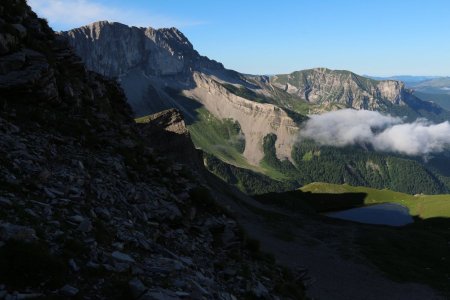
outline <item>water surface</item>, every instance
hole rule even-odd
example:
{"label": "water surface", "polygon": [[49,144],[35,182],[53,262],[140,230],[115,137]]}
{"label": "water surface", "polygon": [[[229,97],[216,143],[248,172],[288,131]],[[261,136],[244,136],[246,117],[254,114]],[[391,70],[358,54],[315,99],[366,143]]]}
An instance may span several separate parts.
{"label": "water surface", "polygon": [[328,213],[326,215],[330,217],[352,221],[357,222],[369,224],[385,225],[396,226],[403,226],[412,223],[413,219],[409,213],[408,208],[398,204],[390,203],[383,203],[374,205],[351,209]]}

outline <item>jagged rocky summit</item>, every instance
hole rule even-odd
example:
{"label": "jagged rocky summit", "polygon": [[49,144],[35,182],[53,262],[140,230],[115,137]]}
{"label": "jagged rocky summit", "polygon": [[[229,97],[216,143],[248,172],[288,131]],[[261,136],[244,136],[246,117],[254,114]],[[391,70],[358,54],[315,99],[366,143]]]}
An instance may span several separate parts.
{"label": "jagged rocky summit", "polygon": [[[267,260],[257,259],[261,256],[244,236],[235,220],[215,204],[214,197],[202,180],[204,169],[193,162],[178,160],[169,154],[178,150],[165,146],[164,137],[167,132],[167,140],[194,153],[179,112],[171,110],[150,118],[146,125],[135,124],[124,94],[116,82],[89,71],[61,37],[55,35],[45,22],[33,13],[24,0],[5,0],[0,3],[0,293],[0,299],[236,299],[251,297],[270,299],[302,298],[302,282]],[[296,288],[287,290],[283,287],[287,284]]]}

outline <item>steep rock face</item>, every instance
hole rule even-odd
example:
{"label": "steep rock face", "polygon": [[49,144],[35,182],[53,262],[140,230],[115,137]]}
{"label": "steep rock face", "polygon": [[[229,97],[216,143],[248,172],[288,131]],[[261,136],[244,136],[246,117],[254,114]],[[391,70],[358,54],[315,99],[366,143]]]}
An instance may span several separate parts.
{"label": "steep rock face", "polygon": [[185,124],[183,117],[179,111],[175,109],[171,109],[164,111],[145,117],[145,123],[162,129],[165,131],[171,132],[179,135],[189,137],[189,133]]}
{"label": "steep rock face", "polygon": [[182,33],[175,28],[169,28],[159,29],[131,27],[118,23],[102,21],[66,32],[59,33],[68,39],[78,55],[82,57],[88,68],[106,76],[118,77],[127,73],[134,68],[141,70],[148,76],[159,76],[178,75],[184,73],[188,73],[193,69],[224,69],[221,64],[201,56],[194,50],[192,45]]}
{"label": "steep rock face", "polygon": [[298,131],[298,126],[284,111],[275,105],[259,103],[243,98],[231,93],[215,80],[200,73],[194,73],[194,79],[196,83],[196,88],[191,90],[185,91],[184,95],[197,100],[203,104],[210,112],[222,119],[231,117],[238,121],[246,140],[244,155],[250,163],[257,165],[264,156],[262,143],[265,136],[272,133],[277,134],[276,148],[277,156],[282,159],[291,158],[291,152],[294,142],[294,137]]}
{"label": "steep rock face", "polygon": [[[155,143],[151,129],[134,123],[123,92],[115,82],[88,71],[66,43],[57,38],[47,24],[33,13],[24,0],[5,0],[0,3],[0,39],[12,41],[2,44],[0,61],[0,298],[11,299],[85,299],[233,299],[247,296],[277,299],[275,287],[284,284],[286,272],[272,264],[256,260],[249,251],[235,220],[225,215],[223,210],[215,205],[214,196],[203,185],[201,169],[186,167],[168,158],[168,152],[179,150],[164,148]],[[152,118],[155,127],[185,136],[185,129],[178,113],[168,112]],[[299,281],[288,283],[293,286],[302,286]],[[298,299],[301,294],[285,296]],[[246,273],[246,278],[233,275]]]}
{"label": "steep rock face", "polygon": [[180,111],[176,109],[169,109],[140,119],[139,122],[141,124],[140,129],[141,134],[152,142],[161,152],[166,154],[170,158],[174,160],[191,166],[197,169],[202,169],[202,153],[196,150],[184,121],[184,119]]}
{"label": "steep rock face", "polygon": [[365,109],[376,110],[383,106],[385,101],[389,102],[395,105],[405,105],[404,99],[405,89],[403,82],[390,80],[382,81],[378,81],[363,77],[347,71],[335,71],[323,68],[314,69],[296,72],[286,75],[278,75],[271,78],[271,83],[276,86],[284,89],[291,94],[295,94],[305,99],[311,103],[326,105],[332,103],[336,103],[357,109]]}
{"label": "steep rock face", "polygon": [[286,113],[274,105],[256,103],[228,92],[221,84],[246,84],[245,77],[233,71],[224,69],[222,65],[198,54],[187,39],[175,28],[168,29],[136,28],[117,23],[98,22],[93,24],[61,33],[69,42],[86,63],[89,69],[108,76],[117,76],[136,115],[141,116],[172,108],[180,109],[191,122],[195,122],[195,108],[203,105],[215,116],[220,119],[233,119],[239,123],[246,140],[244,156],[252,164],[257,165],[264,155],[262,146],[264,137],[272,132],[278,134],[277,147],[278,158],[290,158],[295,133],[297,129],[296,125]]}

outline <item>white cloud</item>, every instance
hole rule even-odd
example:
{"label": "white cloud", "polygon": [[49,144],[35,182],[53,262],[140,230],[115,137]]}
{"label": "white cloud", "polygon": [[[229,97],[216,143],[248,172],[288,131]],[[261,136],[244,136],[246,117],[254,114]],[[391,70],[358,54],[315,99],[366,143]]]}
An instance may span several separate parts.
{"label": "white cloud", "polygon": [[375,150],[386,151],[393,151],[403,153],[409,155],[425,155],[431,153],[441,152],[450,146],[450,123],[446,122],[438,124],[429,124],[423,121],[418,121],[413,123],[396,125],[387,129],[374,137],[373,143]]}
{"label": "white cloud", "polygon": [[118,22],[134,26],[147,27],[151,26],[156,28],[165,27],[183,27],[203,24],[204,22],[184,20],[177,20],[164,16],[152,13],[145,10],[126,10],[116,7],[111,7],[94,0],[28,0],[28,3],[37,14],[41,17],[48,19],[51,26],[55,27],[55,30],[65,30],[81,26],[92,23],[96,21],[105,20]]}
{"label": "white cloud", "polygon": [[416,156],[420,155],[425,156],[431,153],[441,152],[450,147],[450,122],[445,122],[438,124],[432,124],[424,120],[418,120],[412,123],[403,123],[402,119],[388,115],[383,115],[379,112],[360,110],[345,109],[337,111],[325,113],[321,115],[312,115],[300,132],[300,139],[311,139],[322,145],[336,146],[341,147],[350,145],[361,144],[371,145],[375,150],[379,151],[396,152]]}

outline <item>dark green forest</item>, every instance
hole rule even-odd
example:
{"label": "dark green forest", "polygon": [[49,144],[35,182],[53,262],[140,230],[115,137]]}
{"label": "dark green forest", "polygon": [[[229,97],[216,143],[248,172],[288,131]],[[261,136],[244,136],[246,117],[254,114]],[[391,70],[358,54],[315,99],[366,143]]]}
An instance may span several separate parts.
{"label": "dark green forest", "polygon": [[260,194],[270,192],[279,192],[297,188],[303,185],[313,182],[323,182],[339,184],[346,183],[355,186],[365,186],[380,189],[387,189],[410,194],[437,194],[448,193],[450,189],[450,175],[448,171],[444,170],[439,166],[450,164],[450,155],[446,153],[426,159],[419,157],[410,157],[397,154],[376,152],[360,146],[356,146],[339,148],[327,146],[321,146],[311,141],[303,141],[295,146],[292,152],[292,161],[278,159],[275,153],[276,136],[273,134],[265,136],[263,146],[265,155],[262,161],[263,165],[284,174],[290,180],[278,181],[262,174],[245,169],[231,166],[207,154],[208,169],[224,180],[239,187],[243,191],[250,194]]}
{"label": "dark green forest", "polygon": [[385,188],[401,192],[412,194],[422,193],[427,194],[434,194],[445,193],[449,190],[445,183],[446,178],[430,166],[421,158],[412,158],[396,154],[375,152],[358,146],[341,148],[320,146],[306,140],[295,147],[292,153],[292,157],[298,170],[297,180],[303,183],[318,182],[324,182],[341,184],[346,183],[356,186],[366,186],[381,189]]}
{"label": "dark green forest", "polygon": [[204,155],[205,164],[209,171],[210,171],[225,181],[236,186],[247,194],[262,194],[277,191],[287,191],[297,189],[300,185],[295,181],[277,181],[265,175],[246,169],[227,164],[214,156],[205,152]]}

